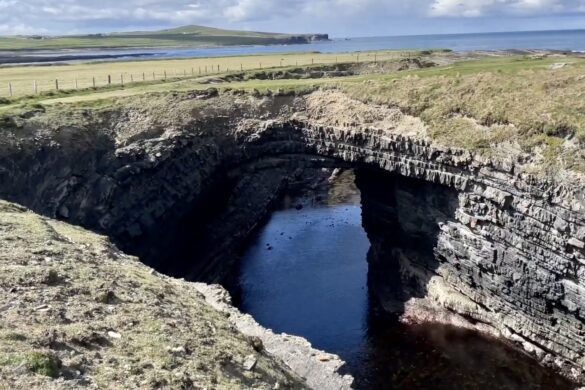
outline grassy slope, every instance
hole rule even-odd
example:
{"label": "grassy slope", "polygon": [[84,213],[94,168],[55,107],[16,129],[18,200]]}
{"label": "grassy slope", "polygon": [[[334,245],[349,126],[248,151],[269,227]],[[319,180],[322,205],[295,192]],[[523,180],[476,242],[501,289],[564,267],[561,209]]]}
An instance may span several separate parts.
{"label": "grassy slope", "polygon": [[203,26],[191,25],[151,32],[149,31],[139,31],[119,33],[113,33],[112,36],[121,35],[131,35],[135,36],[152,35],[156,35],[161,36],[182,34],[208,36],[235,36],[269,38],[275,38],[290,37],[290,34],[274,33],[247,31],[229,30]]}
{"label": "grassy slope", "polygon": [[[110,244],[106,238],[67,224],[43,218],[23,208],[0,200],[0,226],[9,227],[0,229],[0,284],[0,299],[3,305],[0,321],[0,389],[76,389],[81,388],[126,389],[165,388],[272,389],[278,381],[284,389],[297,389],[305,387],[284,365],[258,348],[252,340],[238,332],[223,314],[208,306],[193,284],[159,275],[133,258],[122,254]],[[249,355],[259,359],[254,370],[246,370],[241,366]]]}
{"label": "grassy slope", "polygon": [[[149,32],[114,33],[101,36],[95,35],[83,35],[56,37],[45,39],[33,39],[29,37],[0,37],[0,50],[28,50],[51,49],[115,48],[189,46],[259,45],[284,43],[293,36],[288,34],[266,33],[218,29],[199,26],[186,26],[180,28]],[[299,34],[294,36],[303,36]]]}
{"label": "grassy slope", "polygon": [[[539,152],[552,172],[560,166],[585,172],[585,156],[581,147],[585,140],[585,58],[557,58],[537,59],[515,56],[457,63],[447,67],[406,72],[399,75],[388,75],[372,78],[367,82],[343,83],[339,86],[351,96],[360,100],[397,106],[410,113],[423,119],[429,126],[429,136],[443,144],[491,154],[496,144],[517,144],[522,151],[532,154]],[[568,64],[561,69],[551,69],[552,65],[559,62]]]}

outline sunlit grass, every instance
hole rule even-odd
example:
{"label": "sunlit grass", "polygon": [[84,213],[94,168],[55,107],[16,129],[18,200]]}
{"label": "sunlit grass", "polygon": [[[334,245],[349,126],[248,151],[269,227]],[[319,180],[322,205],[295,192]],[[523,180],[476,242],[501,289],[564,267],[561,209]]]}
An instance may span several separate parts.
{"label": "sunlit grass", "polygon": [[121,88],[123,82],[125,86],[134,83],[150,84],[181,79],[190,79],[230,72],[272,68],[276,67],[307,66],[315,64],[332,64],[338,62],[352,62],[357,60],[366,61],[378,60],[383,61],[415,55],[416,52],[381,51],[375,52],[326,54],[322,53],[291,53],[203,58],[123,61],[119,62],[102,62],[87,64],[64,64],[52,66],[20,66],[0,68],[0,97],[9,98],[11,93],[13,98],[50,92],[56,92],[57,84],[60,90],[74,91],[80,89],[93,88],[95,79],[95,88]]}
{"label": "sunlit grass", "polygon": [[[9,100],[0,110],[4,117],[27,111],[36,105],[61,104],[89,107],[103,107],[113,103],[121,104],[132,96],[147,94],[165,94],[213,87],[222,90],[238,90],[260,93],[295,91],[302,94],[321,88],[335,88],[360,101],[400,108],[404,112],[422,119],[427,125],[427,136],[442,144],[490,154],[503,151],[497,145],[511,144],[529,153],[535,150],[554,167],[560,160],[564,166],[581,169],[583,159],[573,150],[562,145],[573,142],[585,143],[585,59],[578,57],[559,57],[539,58],[517,55],[500,57],[478,57],[471,60],[457,61],[438,67],[334,78],[227,81],[221,78],[229,73],[211,76],[215,83],[206,83],[206,77],[187,77],[127,85],[123,88],[113,86],[96,90],[68,91],[52,96],[32,96]],[[318,55],[314,53],[305,53],[300,57],[296,54],[261,56],[227,57],[222,59],[225,64],[246,63],[253,67],[253,63],[260,60],[267,65],[262,69],[279,67],[283,58],[283,70],[291,68],[293,57],[302,66],[351,61],[352,54],[330,55]],[[385,56],[376,52],[378,60],[397,61],[404,57],[406,53],[386,52]],[[182,65],[198,60],[162,61],[159,65]],[[127,62],[119,65],[131,69],[144,64],[143,62]],[[81,69],[99,67],[107,64],[80,65]],[[373,53],[361,53],[361,58],[372,60]],[[558,69],[551,67],[557,63],[566,64]]]}

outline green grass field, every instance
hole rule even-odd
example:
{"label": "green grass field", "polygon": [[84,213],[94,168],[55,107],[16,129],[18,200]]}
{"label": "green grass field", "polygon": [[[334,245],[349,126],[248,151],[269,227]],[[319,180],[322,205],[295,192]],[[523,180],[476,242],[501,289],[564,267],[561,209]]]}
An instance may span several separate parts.
{"label": "green grass field", "polygon": [[[357,54],[344,53],[338,54],[303,53],[290,53],[280,54],[168,60],[153,60],[118,62],[103,62],[87,64],[45,66],[21,66],[0,68],[0,97],[19,97],[36,94],[40,94],[56,90],[56,79],[60,90],[69,90],[93,88],[94,77],[96,88],[107,87],[109,75],[113,86],[120,87],[123,79],[125,85],[134,83],[151,84],[161,83],[165,80],[196,78],[203,76],[236,71],[279,67],[302,66],[314,64],[331,64],[337,62],[352,62],[357,60]],[[371,61],[375,58],[381,61],[402,58],[411,54],[406,52],[385,51],[360,53],[360,61]]]}
{"label": "green grass field", "polygon": [[312,34],[301,34],[297,35],[228,30],[199,26],[187,26],[159,31],[147,31],[86,35],[48,37],[34,36],[10,36],[0,37],[0,50],[51,50],[70,49],[125,48],[174,47],[192,47],[238,45],[259,45],[291,43],[293,39],[308,39]]}

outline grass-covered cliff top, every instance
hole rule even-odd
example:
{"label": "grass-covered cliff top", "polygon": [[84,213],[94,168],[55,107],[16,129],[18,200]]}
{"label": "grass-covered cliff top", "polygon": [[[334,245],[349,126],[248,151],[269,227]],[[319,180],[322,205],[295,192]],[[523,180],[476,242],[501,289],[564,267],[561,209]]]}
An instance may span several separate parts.
{"label": "grass-covered cliff top", "polygon": [[384,75],[357,82],[340,83],[339,87],[353,97],[363,101],[400,107],[404,111],[420,118],[427,124],[429,137],[441,143],[489,154],[495,145],[507,145],[529,154],[542,154],[547,166],[573,169],[585,171],[583,148],[585,141],[585,62],[584,58],[570,57],[535,58],[520,56],[460,62],[443,67],[406,72],[399,75]]}
{"label": "grass-covered cliff top", "polygon": [[22,207],[0,200],[0,300],[0,389],[70,389],[89,388],[132,389],[161,388],[274,389],[299,389],[307,387],[280,360],[267,354],[259,340],[245,336],[236,329],[226,316],[208,305],[194,284],[162,276],[143,265],[135,258],[122,254],[106,238],[77,227],[38,216]]}
{"label": "grass-covered cliff top", "polygon": [[[508,157],[515,156],[524,161],[534,160],[533,170],[546,169],[553,173],[559,168],[575,171],[585,171],[585,158],[582,145],[585,140],[585,60],[582,56],[553,53],[476,53],[460,54],[439,51],[435,52],[383,53],[362,53],[359,65],[349,57],[354,55],[321,55],[319,63],[296,66],[272,64],[270,69],[223,72],[206,76],[187,76],[127,85],[122,88],[115,85],[103,88],[55,92],[37,96],[6,99],[0,107],[0,113],[6,120],[36,107],[51,107],[49,112],[64,112],[82,105],[83,109],[128,104],[134,100],[148,100],[148,94],[187,91],[215,87],[221,91],[242,90],[262,95],[277,91],[294,91],[305,93],[318,89],[338,89],[357,101],[400,108],[403,112],[422,119],[426,126],[426,136],[444,145],[464,148],[478,153]],[[249,57],[230,57],[228,61],[245,62]],[[276,60],[285,59],[285,64],[291,64],[291,58],[284,56]]]}

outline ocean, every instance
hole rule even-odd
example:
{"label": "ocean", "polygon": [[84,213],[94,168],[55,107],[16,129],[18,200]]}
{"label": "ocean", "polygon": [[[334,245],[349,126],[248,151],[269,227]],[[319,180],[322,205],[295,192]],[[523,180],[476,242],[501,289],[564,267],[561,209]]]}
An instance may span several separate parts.
{"label": "ocean", "polygon": [[336,38],[329,41],[317,42],[309,44],[266,46],[232,47],[193,49],[175,49],[160,51],[155,55],[161,57],[196,56],[217,56],[266,53],[319,51],[325,53],[349,52],[394,49],[450,49],[454,51],[489,50],[522,49],[542,49],[585,52],[585,30],[564,30],[557,31],[514,32],[436,35],[400,36],[353,38]]}
{"label": "ocean", "polygon": [[585,52],[585,30],[561,30],[555,31],[514,32],[435,35],[397,36],[350,38],[335,38],[329,41],[323,41],[306,44],[259,46],[242,46],[199,48],[168,48],[117,50],[72,50],[65,53],[47,52],[31,53],[29,57],[35,57],[39,59],[33,62],[70,62],[73,57],[78,61],[101,59],[114,60],[122,60],[130,58],[172,58],[195,57],[213,57],[252,54],[306,52],[312,51],[326,53],[333,53],[398,49],[450,49],[454,51],[534,49],[544,49],[581,52]]}

